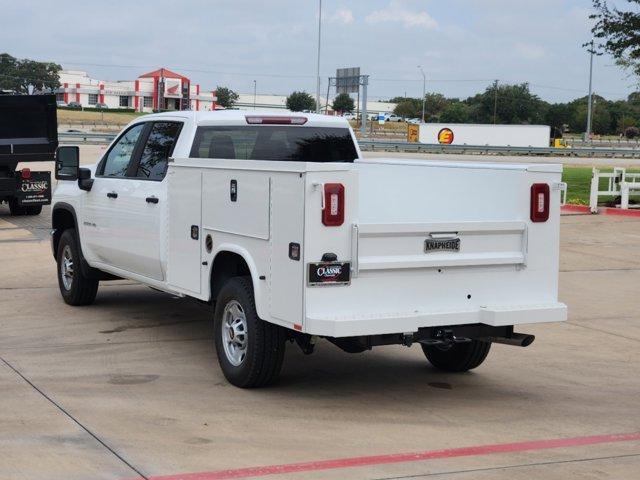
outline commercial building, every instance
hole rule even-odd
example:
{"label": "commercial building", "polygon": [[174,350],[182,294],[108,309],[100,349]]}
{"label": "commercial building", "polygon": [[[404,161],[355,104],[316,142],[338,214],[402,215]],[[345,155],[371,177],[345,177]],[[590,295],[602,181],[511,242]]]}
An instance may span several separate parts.
{"label": "commercial building", "polygon": [[[93,79],[85,71],[65,70],[60,71],[60,87],[57,92],[57,99],[66,103],[76,102],[88,109],[100,104],[106,105],[109,109],[122,108],[130,108],[142,112],[150,112],[154,110],[213,110],[221,108],[217,103],[216,91],[203,89],[200,84],[193,84],[189,78],[165,68],[161,68],[141,75],[136,80],[108,81]],[[240,93],[235,106],[240,109],[267,108],[286,109],[286,96],[265,94]],[[369,114],[374,114],[393,111],[395,104],[387,102],[368,101],[367,106]],[[326,97],[321,97],[320,102],[323,107],[327,104]],[[333,113],[329,104],[328,113]]]}
{"label": "commercial building", "polygon": [[109,108],[131,108],[141,112],[150,112],[157,109],[166,110],[211,110],[217,108],[215,91],[202,91],[199,84],[192,85],[189,78],[163,68],[144,74],[134,80],[112,81],[104,81],[91,78],[85,71],[64,70],[60,72],[60,80],[61,86],[57,93],[58,100],[66,102],[78,102],[84,107],[94,107],[98,104],[104,104]]}

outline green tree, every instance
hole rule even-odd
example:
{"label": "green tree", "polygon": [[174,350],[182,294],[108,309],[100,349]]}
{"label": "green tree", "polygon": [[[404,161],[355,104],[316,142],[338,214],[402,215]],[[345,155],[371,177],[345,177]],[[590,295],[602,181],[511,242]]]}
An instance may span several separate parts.
{"label": "green tree", "polygon": [[[440,116],[441,114],[449,104],[451,102],[445,96],[439,93],[427,93],[425,96],[425,121],[436,121],[440,120]],[[421,105],[420,116],[422,111],[422,107]]]}
{"label": "green tree", "polygon": [[399,116],[406,118],[416,118],[420,117],[421,113],[421,105],[419,99],[402,99],[402,101],[395,106],[393,113]]}
{"label": "green tree", "polygon": [[[615,133],[615,131],[612,127],[612,118],[609,109],[609,101],[598,95],[593,95],[592,124],[592,129],[593,133],[603,135]],[[577,99],[570,103],[573,111],[570,122],[570,127],[573,132],[584,132],[586,127],[587,115],[587,96]]]}
{"label": "green tree", "polygon": [[13,90],[19,93],[28,93],[30,87],[37,91],[51,91],[60,87],[59,76],[61,66],[57,64],[49,62],[40,62],[28,59],[18,59],[6,53],[0,54],[0,89],[6,89]]}
{"label": "green tree", "polygon": [[640,118],[638,109],[628,102],[618,100],[620,101],[608,102],[608,109],[611,116],[611,124],[610,129],[611,133],[619,134],[624,132],[627,127],[635,126]]}
{"label": "green tree", "polygon": [[614,57],[619,65],[629,68],[635,74],[640,77],[640,0],[626,0],[630,7],[624,10],[610,4],[605,0],[593,0],[593,6],[596,12],[589,17],[597,21],[591,31],[599,41],[599,47]]}
{"label": "green tree", "polygon": [[549,105],[544,114],[544,123],[550,126],[556,135],[558,132],[563,133],[565,129],[565,126],[569,125],[574,111],[570,104],[564,103],[555,104]]}
{"label": "green tree", "polygon": [[447,105],[442,112],[439,117],[440,122],[453,123],[469,123],[471,120],[471,116],[470,107],[464,103],[458,101],[456,102],[452,102]]}
{"label": "green tree", "polygon": [[341,93],[334,98],[332,106],[334,111],[345,112],[351,112],[355,109],[355,105],[353,100],[349,94],[345,93]]}
{"label": "green tree", "polygon": [[474,114],[474,121],[481,123],[494,123],[494,111],[495,113],[495,123],[502,124],[532,124],[542,122],[546,103],[542,101],[537,96],[531,93],[527,83],[512,85],[505,84],[501,85],[495,82],[486,88],[485,92],[469,98],[466,103],[472,107]]}
{"label": "green tree", "polygon": [[315,111],[316,107],[316,103],[314,99],[310,94],[303,91],[299,92],[295,91],[287,97],[286,102],[286,106],[288,110],[295,111],[305,111],[303,110]]}
{"label": "green tree", "polygon": [[235,104],[239,97],[239,94],[227,87],[217,86],[216,90],[217,102],[215,102],[225,108],[233,108]]}

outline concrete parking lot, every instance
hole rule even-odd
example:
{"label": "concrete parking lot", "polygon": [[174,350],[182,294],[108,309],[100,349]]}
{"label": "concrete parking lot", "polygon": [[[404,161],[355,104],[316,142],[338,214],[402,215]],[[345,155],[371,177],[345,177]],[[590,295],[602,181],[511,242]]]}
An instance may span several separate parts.
{"label": "concrete parking lot", "polygon": [[314,355],[304,356],[297,347],[289,347],[281,380],[272,388],[248,391],[228,386],[218,367],[211,336],[212,316],[209,307],[163,294],[127,281],[103,283],[94,306],[72,308],[60,299],[48,238],[48,209],[39,217],[13,218],[0,206],[0,333],[0,479],[120,479],[161,477],[194,480],[264,476],[271,478],[388,479],[392,478],[519,479],[635,479],[640,468],[640,328],[638,290],[640,282],[640,220],[597,216],[565,216],[562,220],[561,298],[571,308],[568,323],[532,326],[521,330],[537,335],[536,343],[525,349],[495,344],[488,361],[475,371],[460,375],[440,373],[428,365],[419,348],[383,347],[352,356],[323,341]]}

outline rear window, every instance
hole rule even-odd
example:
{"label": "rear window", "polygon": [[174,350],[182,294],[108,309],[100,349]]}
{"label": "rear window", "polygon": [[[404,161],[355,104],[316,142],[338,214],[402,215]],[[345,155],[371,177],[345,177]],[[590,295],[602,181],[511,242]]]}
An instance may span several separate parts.
{"label": "rear window", "polygon": [[191,158],[211,158],[226,159],[316,162],[353,162],[357,157],[357,152],[348,128],[328,128],[293,126],[269,126],[235,126],[231,127],[205,126],[198,128],[191,151]]}

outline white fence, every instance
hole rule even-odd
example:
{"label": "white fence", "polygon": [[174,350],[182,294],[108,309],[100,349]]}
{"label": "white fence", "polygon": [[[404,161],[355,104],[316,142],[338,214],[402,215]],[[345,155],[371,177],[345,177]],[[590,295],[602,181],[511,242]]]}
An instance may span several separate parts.
{"label": "white fence", "polygon": [[[590,210],[593,214],[598,212],[598,197],[603,196],[607,196],[620,197],[620,209],[629,209],[629,196],[640,196],[640,173],[627,173],[625,168],[619,167],[615,167],[613,172],[608,173],[600,172],[595,166],[592,172],[592,176],[590,192]],[[600,190],[601,179],[606,179],[607,186],[605,190]]]}

